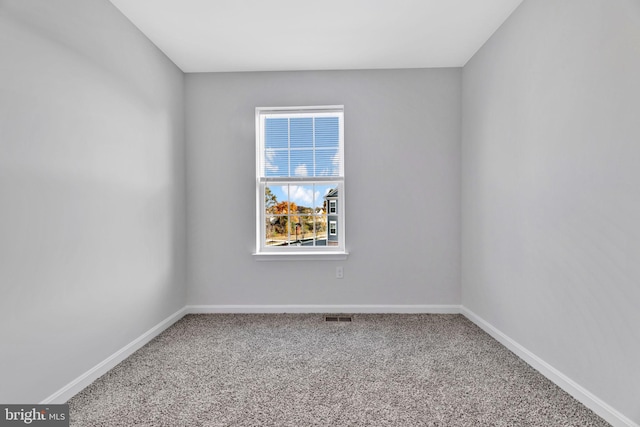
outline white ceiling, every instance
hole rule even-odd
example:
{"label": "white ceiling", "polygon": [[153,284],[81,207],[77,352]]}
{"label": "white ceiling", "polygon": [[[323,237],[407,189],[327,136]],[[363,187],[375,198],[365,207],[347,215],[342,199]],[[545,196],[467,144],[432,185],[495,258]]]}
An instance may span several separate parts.
{"label": "white ceiling", "polygon": [[459,67],[464,65],[523,0],[323,0],[313,2],[309,0],[110,0],[115,6],[174,62],[185,72],[368,69],[442,67]]}

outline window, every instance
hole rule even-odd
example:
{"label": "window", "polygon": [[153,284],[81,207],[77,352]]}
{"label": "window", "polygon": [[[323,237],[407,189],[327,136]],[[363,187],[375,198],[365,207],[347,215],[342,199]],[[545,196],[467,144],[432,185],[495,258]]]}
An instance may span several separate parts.
{"label": "window", "polygon": [[337,225],[336,221],[330,221],[329,224],[329,234],[332,236],[337,234]]}
{"label": "window", "polygon": [[318,107],[256,108],[256,190],[257,194],[256,255],[290,255],[294,258],[298,255],[345,255],[344,222],[344,117],[342,106]]}

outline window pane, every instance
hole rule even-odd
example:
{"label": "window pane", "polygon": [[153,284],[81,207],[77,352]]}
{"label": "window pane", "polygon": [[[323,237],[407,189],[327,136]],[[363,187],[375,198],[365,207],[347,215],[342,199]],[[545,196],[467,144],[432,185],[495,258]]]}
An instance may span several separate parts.
{"label": "window pane", "polygon": [[301,148],[313,148],[313,118],[290,118],[290,146],[292,149]]}
{"label": "window pane", "polygon": [[292,184],[288,186],[289,190],[289,199],[291,203],[291,210],[295,213],[305,213],[309,214],[313,213],[314,199],[320,196],[319,194],[314,194],[314,185],[296,185]]}
{"label": "window pane", "polygon": [[299,218],[299,222],[298,233],[296,237],[302,246],[316,246],[316,227],[317,227],[315,215],[301,215]]}
{"label": "window pane", "polygon": [[317,117],[315,120],[315,147],[337,148],[339,147],[339,121],[338,117]]}
{"label": "window pane", "polygon": [[316,209],[316,214],[328,214],[328,203],[325,197],[331,192],[335,189],[337,192],[338,184],[336,183],[325,183],[321,184],[316,184],[315,186],[316,196],[314,208]]}
{"label": "window pane", "polygon": [[316,176],[331,176],[335,177],[340,175],[340,159],[338,149],[318,149],[315,153],[315,158]]}
{"label": "window pane", "polygon": [[327,215],[316,215],[315,222],[316,246],[326,246],[327,240]]}
{"label": "window pane", "polygon": [[281,148],[288,149],[288,131],[288,118],[265,118],[265,148],[268,149]]}
{"label": "window pane", "polygon": [[289,164],[288,151],[283,150],[265,149],[264,176],[269,177],[286,177],[290,175],[288,173],[289,169]]}
{"label": "window pane", "polygon": [[291,176],[300,177],[304,177],[313,176],[314,172],[313,154],[313,150],[308,150],[291,150]]}
{"label": "window pane", "polygon": [[285,214],[289,213],[288,205],[289,195],[289,189],[288,185],[271,185],[265,187],[265,207],[268,213],[279,214]]}
{"label": "window pane", "polygon": [[287,225],[287,216],[282,216],[273,215],[265,217],[265,246],[279,246],[286,245],[288,240]]}
{"label": "window pane", "polygon": [[304,243],[305,240],[313,240],[313,217],[307,216],[302,216],[298,215],[296,218],[296,222],[292,222],[292,233],[291,240],[298,243]]}

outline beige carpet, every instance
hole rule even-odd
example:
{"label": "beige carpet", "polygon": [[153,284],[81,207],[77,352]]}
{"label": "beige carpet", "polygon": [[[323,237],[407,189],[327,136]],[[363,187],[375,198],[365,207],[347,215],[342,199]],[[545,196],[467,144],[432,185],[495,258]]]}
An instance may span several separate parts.
{"label": "beige carpet", "polygon": [[545,378],[461,315],[353,315],[353,322],[325,322],[322,315],[188,315],[69,401],[71,426],[453,426],[604,426],[608,424]]}

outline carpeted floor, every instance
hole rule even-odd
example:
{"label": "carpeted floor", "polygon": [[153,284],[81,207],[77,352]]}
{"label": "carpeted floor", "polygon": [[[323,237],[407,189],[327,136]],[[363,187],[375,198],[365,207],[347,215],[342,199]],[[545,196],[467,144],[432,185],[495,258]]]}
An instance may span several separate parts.
{"label": "carpeted floor", "polygon": [[606,422],[553,384],[461,315],[353,315],[353,322],[325,322],[322,315],[254,314],[250,315],[188,315],[69,401],[71,426],[474,426],[608,426]]}

